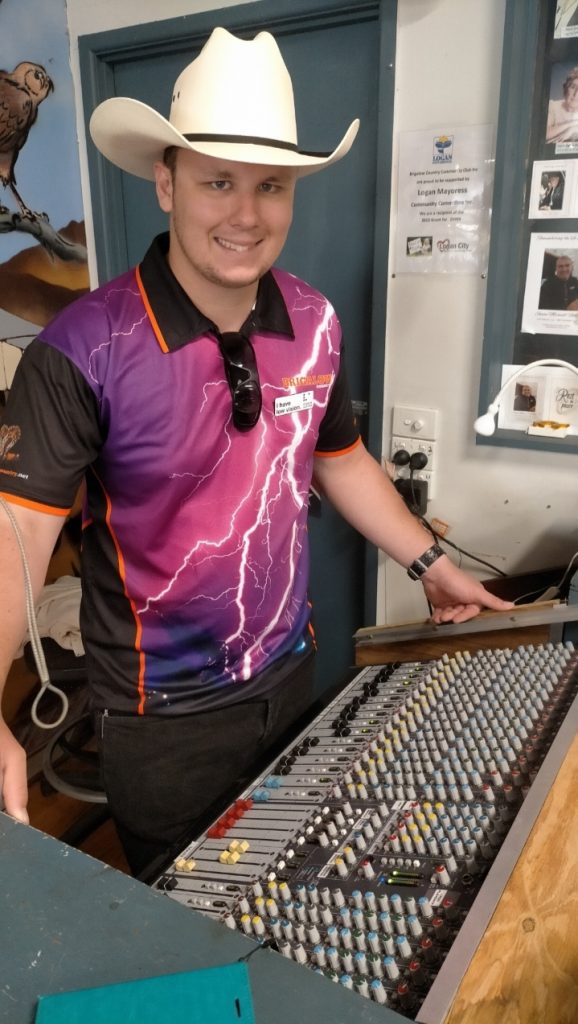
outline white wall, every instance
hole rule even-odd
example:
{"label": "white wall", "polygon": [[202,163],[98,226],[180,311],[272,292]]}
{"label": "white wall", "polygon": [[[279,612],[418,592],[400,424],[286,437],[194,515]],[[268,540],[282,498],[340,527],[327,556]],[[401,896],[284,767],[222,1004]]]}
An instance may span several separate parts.
{"label": "white wall", "polygon": [[[486,283],[475,275],[405,275],[389,278],[384,417],[384,451],[389,451],[391,412],[394,404],[439,409],[441,421],[438,444],[435,500],[428,504],[428,514],[451,524],[450,539],[509,573],[565,563],[578,547],[578,479],[576,455],[476,446],[472,424],[477,412]],[[497,123],[505,0],[400,0],[397,46],[395,133],[420,129]],[[378,620],[392,624],[423,619],[428,613],[419,585],[411,582],[397,565],[381,563]],[[493,574],[466,560],[463,565],[483,578]],[[394,174],[393,212],[396,207]]]}
{"label": "white wall", "polygon": [[[450,539],[508,572],[564,563],[578,547],[576,456],[476,446],[472,426],[477,410],[486,282],[473,275],[399,275],[389,279],[384,418],[384,451],[388,453],[392,405],[398,404],[440,409],[436,495],[427,512],[451,524]],[[443,126],[497,123],[505,0],[399,0],[396,72],[395,143],[399,132]],[[77,46],[78,35],[160,19],[157,0],[67,0],[73,74],[78,98],[78,127],[92,279],[96,282]],[[395,623],[422,619],[428,614],[420,585],[411,583],[399,566],[381,561],[378,600],[378,621]],[[164,0],[162,19],[235,5],[242,0]],[[394,155],[392,218],[392,239],[395,231],[395,159]],[[475,563],[464,562],[474,572]],[[481,578],[490,571],[479,569]]]}

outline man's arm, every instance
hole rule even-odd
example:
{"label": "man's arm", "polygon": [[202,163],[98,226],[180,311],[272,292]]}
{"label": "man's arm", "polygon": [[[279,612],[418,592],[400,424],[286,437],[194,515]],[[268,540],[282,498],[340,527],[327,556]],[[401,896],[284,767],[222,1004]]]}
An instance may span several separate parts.
{"label": "man's arm", "polygon": [[[0,700],[8,672],[26,629],[26,611],[23,570],[19,548],[14,530],[4,507],[0,504]],[[63,517],[39,512],[11,503],[9,507],[19,526],[26,553],[35,601],[43,586],[50,557],[64,521]],[[27,787],[26,754],[6,724],[0,712],[0,790],[3,795],[6,812],[27,823]]]}
{"label": "man's arm", "polygon": [[[388,555],[406,568],[432,546],[432,536],[409,511],[387,475],[363,445],[359,444],[346,454],[330,457],[316,457],[314,469],[314,480],[322,492],[350,524]],[[444,554],[427,571],[421,579],[428,599],[434,608],[433,620],[437,622],[463,622],[473,617],[484,607],[495,610],[506,610],[513,607],[486,591],[483,585],[459,569]]]}

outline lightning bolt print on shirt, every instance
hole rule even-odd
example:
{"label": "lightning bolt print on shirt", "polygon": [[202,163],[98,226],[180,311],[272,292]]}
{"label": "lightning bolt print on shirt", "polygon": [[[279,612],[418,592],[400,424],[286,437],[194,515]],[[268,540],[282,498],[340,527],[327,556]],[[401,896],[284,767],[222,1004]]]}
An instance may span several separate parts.
{"label": "lightning bolt print on shirt", "polygon": [[[253,429],[241,432],[233,425],[231,395],[215,328],[190,301],[170,272],[165,256],[166,238],[156,239],[141,265],[69,306],[29,348],[20,383],[16,382],[7,421],[20,429],[18,465],[22,478],[0,474],[0,487],[8,497],[57,511],[69,508],[84,473],[87,487],[84,534],[82,628],[95,703],[128,712],[170,714],[233,701],[238,690],[297,644],[309,621],[307,506],[314,454],[337,454],[358,442],[341,360],[341,330],[334,309],[319,292],[287,273],[274,269],[262,279],[255,309],[246,325],[255,352],[263,400],[261,416]],[[54,383],[52,403],[33,401],[46,378]]]}

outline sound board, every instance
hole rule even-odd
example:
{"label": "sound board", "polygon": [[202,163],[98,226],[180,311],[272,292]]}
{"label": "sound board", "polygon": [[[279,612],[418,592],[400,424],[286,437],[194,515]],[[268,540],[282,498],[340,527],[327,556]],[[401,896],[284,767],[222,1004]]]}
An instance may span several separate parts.
{"label": "sound board", "polygon": [[213,917],[335,983],[424,1024],[441,1023],[575,731],[578,718],[578,658],[571,644],[548,643],[448,655],[429,661],[365,667],[283,752],[200,837],[191,842],[153,884],[186,906]]}

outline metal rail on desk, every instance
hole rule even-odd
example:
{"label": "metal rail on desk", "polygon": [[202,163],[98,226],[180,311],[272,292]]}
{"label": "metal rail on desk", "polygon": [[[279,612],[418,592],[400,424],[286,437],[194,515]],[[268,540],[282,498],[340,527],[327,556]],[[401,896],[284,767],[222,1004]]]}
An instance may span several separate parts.
{"label": "metal rail on desk", "polygon": [[[415,640],[439,640],[442,644],[448,637],[458,637],[497,631],[528,628],[547,625],[555,626],[578,620],[578,606],[561,603],[549,603],[524,605],[503,613],[483,612],[476,617],[464,623],[450,623],[438,625],[432,622],[412,623],[395,626],[378,625],[359,629],[354,635],[355,648],[369,647],[378,644],[391,644]],[[560,640],[560,636],[552,635],[552,641]]]}

